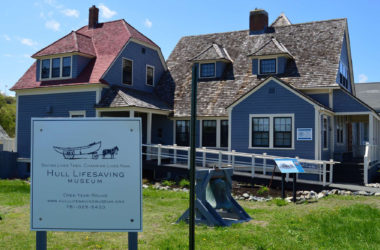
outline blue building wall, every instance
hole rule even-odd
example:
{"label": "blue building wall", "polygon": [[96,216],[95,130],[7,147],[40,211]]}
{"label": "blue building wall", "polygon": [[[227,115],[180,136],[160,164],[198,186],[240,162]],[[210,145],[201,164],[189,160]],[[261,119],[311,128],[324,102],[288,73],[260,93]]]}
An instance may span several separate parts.
{"label": "blue building wall", "polygon": [[30,135],[31,118],[36,117],[69,117],[69,111],[82,110],[86,110],[86,117],[95,117],[96,113],[94,107],[96,103],[96,91],[91,91],[87,92],[68,93],[56,94],[32,95],[18,96],[18,120],[17,143],[17,148],[19,155],[18,157],[23,157],[30,158],[30,141],[31,133]]}
{"label": "blue building wall", "polygon": [[333,92],[333,111],[336,112],[362,112],[369,111],[369,109],[344,91],[338,89],[334,89]]}
{"label": "blue building wall", "polygon": [[327,107],[329,107],[329,95],[328,93],[325,93],[321,94],[311,94],[307,95],[309,96],[318,102],[326,106]]}
{"label": "blue building wall", "polygon": [[151,140],[153,144],[155,144],[172,145],[173,141],[173,121],[169,119],[168,120],[168,116],[152,114],[152,131]]}
{"label": "blue building wall", "polygon": [[[137,89],[143,91],[151,92],[154,90],[154,86],[151,86],[146,85],[146,65],[154,66],[154,85],[158,82],[161,76],[164,71],[164,67],[161,62],[159,55],[157,51],[133,42],[129,42],[127,45],[106,74],[104,78],[108,83],[125,87]],[[122,83],[122,58],[133,60],[133,85],[127,85]],[[142,51],[143,47],[145,50],[145,55]]]}
{"label": "blue building wall", "polygon": [[[244,100],[233,108],[231,116],[232,121],[231,134],[231,149],[241,152],[260,153],[265,152],[272,155],[285,156],[293,157],[297,156],[304,158],[315,159],[314,140],[314,130],[315,110],[313,105],[298,96],[276,82],[272,80]],[[294,125],[295,130],[293,135],[295,145],[294,150],[280,149],[249,149],[249,119],[249,114],[288,114],[290,113],[294,113]],[[313,128],[313,140],[309,141],[297,141],[296,136],[297,128]],[[272,94],[268,93],[269,88],[275,88],[275,93]]]}
{"label": "blue building wall", "polygon": [[72,58],[73,62],[72,63],[72,78],[74,78],[78,77],[83,70],[87,65],[91,59],[89,58],[77,55],[74,55]]}
{"label": "blue building wall", "polygon": [[[341,53],[340,57],[340,61],[347,66],[348,71],[350,72],[349,64],[348,49],[347,43],[345,35],[344,36]],[[352,93],[351,84],[351,80],[349,72],[348,74],[348,91]],[[336,82],[340,84],[339,75],[340,72],[338,70],[337,79],[336,77]]]}

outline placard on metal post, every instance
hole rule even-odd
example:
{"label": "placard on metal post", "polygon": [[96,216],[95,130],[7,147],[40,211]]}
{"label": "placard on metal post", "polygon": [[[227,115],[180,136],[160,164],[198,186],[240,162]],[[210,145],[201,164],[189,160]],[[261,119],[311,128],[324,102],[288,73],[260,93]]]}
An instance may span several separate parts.
{"label": "placard on metal post", "polygon": [[52,119],[33,118],[31,127],[31,231],[37,231],[38,249],[46,249],[46,231],[75,231],[98,232],[129,232],[130,247],[137,250],[137,232],[142,232],[142,195],[141,118],[82,118],[78,119],[62,118]]}
{"label": "placard on metal post", "polygon": [[284,200],[285,196],[285,174],[289,173],[293,173],[293,202],[296,202],[296,182],[297,177],[296,173],[304,173],[304,170],[301,165],[297,159],[289,158],[285,158],[283,159],[274,159],[275,162],[277,166],[281,173],[282,178],[282,185],[281,183],[282,191],[282,197]]}

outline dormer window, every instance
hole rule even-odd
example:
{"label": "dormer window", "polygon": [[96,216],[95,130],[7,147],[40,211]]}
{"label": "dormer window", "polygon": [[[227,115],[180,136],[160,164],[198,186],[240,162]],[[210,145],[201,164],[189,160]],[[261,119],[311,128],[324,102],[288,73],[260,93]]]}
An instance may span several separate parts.
{"label": "dormer window", "polygon": [[348,70],[346,66],[346,65],[341,62],[340,61],[339,70],[339,80],[340,84],[341,84],[346,88],[348,88]]}
{"label": "dormer window", "polygon": [[64,79],[69,78],[71,77],[71,73],[72,63],[71,56],[67,56],[69,57],[61,57],[45,59],[41,60],[40,67],[40,72],[41,80]]}
{"label": "dormer window", "polygon": [[260,59],[260,74],[275,74],[276,72],[276,59]]}
{"label": "dormer window", "polygon": [[211,78],[215,77],[216,68],[216,64],[214,63],[204,63],[200,64],[200,78]]}

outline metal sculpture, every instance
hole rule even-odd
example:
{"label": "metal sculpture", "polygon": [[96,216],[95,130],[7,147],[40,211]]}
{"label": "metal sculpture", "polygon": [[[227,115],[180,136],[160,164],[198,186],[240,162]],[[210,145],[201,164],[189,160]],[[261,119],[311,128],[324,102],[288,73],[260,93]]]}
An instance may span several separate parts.
{"label": "metal sculpture", "polygon": [[[195,221],[196,224],[205,224],[211,226],[229,226],[234,223],[239,223],[249,221],[251,218],[244,210],[234,199],[231,194],[233,169],[229,168],[223,169],[204,169],[196,171],[196,182]],[[181,221],[189,222],[189,208],[177,221],[177,223]]]}

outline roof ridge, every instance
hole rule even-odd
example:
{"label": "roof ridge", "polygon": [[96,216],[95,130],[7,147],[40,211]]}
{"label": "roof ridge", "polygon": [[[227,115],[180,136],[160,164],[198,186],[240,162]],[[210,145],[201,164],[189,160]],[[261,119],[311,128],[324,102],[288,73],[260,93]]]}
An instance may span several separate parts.
{"label": "roof ridge", "polygon": [[[124,19],[122,19],[123,21],[137,32],[147,39],[148,40],[157,47],[160,48],[157,44],[148,37],[141,32],[133,26],[130,24]],[[131,38],[133,38],[132,35]]]}
{"label": "roof ridge", "polygon": [[79,51],[78,40],[76,34],[76,32],[74,31],[72,32],[74,41],[74,46],[76,51]]}

